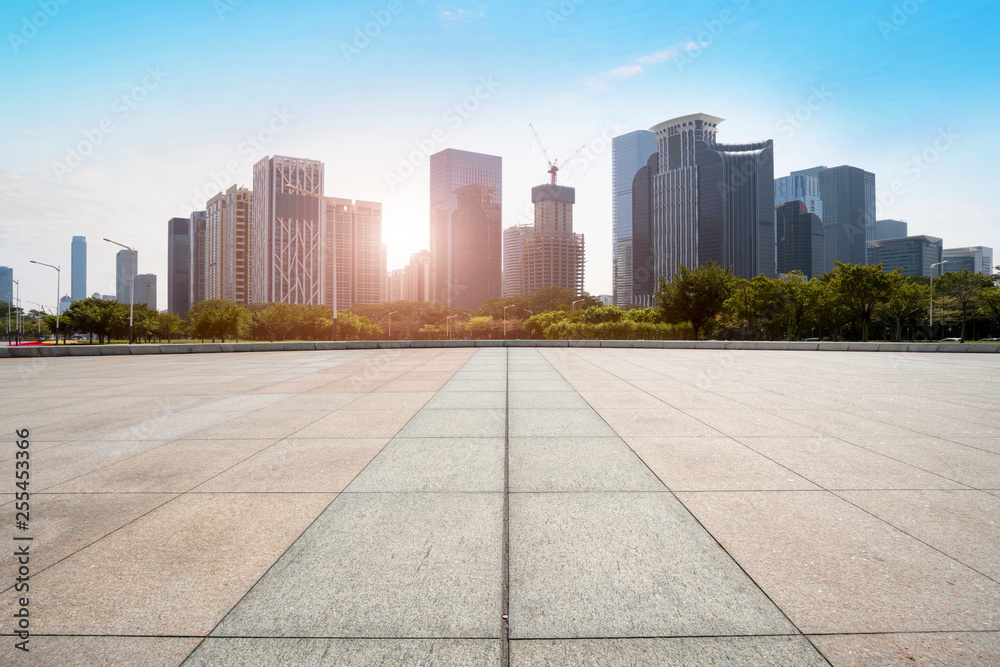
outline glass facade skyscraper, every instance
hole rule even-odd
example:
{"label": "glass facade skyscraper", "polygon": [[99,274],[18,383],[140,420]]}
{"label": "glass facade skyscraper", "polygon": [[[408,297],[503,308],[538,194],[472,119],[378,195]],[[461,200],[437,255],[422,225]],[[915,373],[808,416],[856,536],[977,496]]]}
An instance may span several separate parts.
{"label": "glass facade skyscraper", "polygon": [[475,309],[485,300],[502,296],[502,157],[452,149],[447,149],[430,156],[430,220],[432,300],[453,307]]}
{"label": "glass facade skyscraper", "polygon": [[826,261],[825,272],[834,269],[834,261],[863,265],[867,263],[867,244],[875,240],[875,175],[860,168],[845,165],[819,170],[820,197],[823,205],[822,218],[826,234]]}
{"label": "glass facade skyscraper", "polygon": [[191,253],[191,238],[190,234],[191,222],[190,218],[173,218],[168,221],[168,252],[167,285],[168,311],[185,318],[190,309]]}
{"label": "glass facade skyscraper", "polygon": [[776,207],[777,222],[776,233],[776,268],[779,275],[800,271],[807,279],[817,277],[825,273],[825,231],[819,216],[809,211],[808,205],[801,201],[791,201]]}
{"label": "glass facade skyscraper", "polygon": [[657,153],[657,141],[655,133],[647,130],[639,130],[613,138],[612,149],[613,209],[612,213],[613,241],[613,298],[616,305],[625,306],[632,302],[633,258],[633,182],[639,170],[646,166],[649,158]]}
{"label": "glass facade skyscraper", "polygon": [[87,290],[86,286],[87,276],[87,251],[86,238],[82,236],[74,236],[72,240],[71,267],[71,297],[73,301],[84,300],[87,296]]}

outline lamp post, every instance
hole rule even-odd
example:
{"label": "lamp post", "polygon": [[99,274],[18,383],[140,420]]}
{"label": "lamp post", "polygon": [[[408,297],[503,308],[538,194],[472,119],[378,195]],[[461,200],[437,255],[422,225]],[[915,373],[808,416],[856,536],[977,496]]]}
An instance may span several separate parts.
{"label": "lamp post", "polygon": [[135,255],[135,249],[104,237],[104,241],[117,245],[124,248],[130,252],[132,258],[131,265],[130,276],[129,331],[129,344],[133,344],[133,321],[134,299],[134,281],[137,270]]}
{"label": "lamp post", "polygon": [[447,330],[448,340],[451,340],[450,325],[450,319],[457,317],[459,316],[457,315],[454,315],[446,317],[446,324]]}
{"label": "lamp post", "polygon": [[515,304],[511,304],[504,307],[503,313],[504,323],[504,340],[507,336],[507,318],[506,313],[508,308],[514,307]]}
{"label": "lamp post", "polygon": [[32,260],[28,260],[33,263],[55,269],[57,272],[57,294],[55,310],[56,325],[55,338],[55,344],[58,345],[59,328],[59,324],[61,317],[59,310],[61,271],[60,267]]}
{"label": "lamp post", "polygon": [[[11,282],[17,286],[15,299],[17,306],[15,328],[17,332],[16,339],[16,343],[20,346],[21,328],[21,310],[19,294],[19,281],[11,279]],[[9,306],[8,308],[8,327],[9,325]]]}
{"label": "lamp post", "polygon": [[930,264],[930,307],[929,326],[930,330],[928,335],[933,338],[933,290],[934,268],[949,262],[946,260],[936,263]]}
{"label": "lamp post", "polygon": [[586,301],[586,299],[578,299],[580,300],[573,301],[571,305],[571,310],[574,309],[576,304],[579,303]]}
{"label": "lamp post", "polygon": [[400,311],[391,311],[388,316],[388,336],[391,341],[391,316],[394,314],[398,313]]}
{"label": "lamp post", "polygon": [[8,345],[10,347],[10,314],[12,297],[9,289],[6,294],[7,294],[7,306],[8,304],[7,313],[6,334]]}

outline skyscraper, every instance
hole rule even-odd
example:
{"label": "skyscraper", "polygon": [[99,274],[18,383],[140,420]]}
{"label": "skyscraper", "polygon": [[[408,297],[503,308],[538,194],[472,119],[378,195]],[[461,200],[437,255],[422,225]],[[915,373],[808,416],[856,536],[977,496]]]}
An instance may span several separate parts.
{"label": "skyscraper", "polygon": [[657,153],[657,141],[655,133],[647,130],[639,130],[613,138],[612,144],[613,214],[613,297],[616,305],[625,306],[632,302],[633,256],[633,181],[638,171],[646,166],[651,156]]}
{"label": "skyscraper", "polygon": [[190,294],[189,301],[191,306],[207,299],[207,280],[206,271],[208,267],[207,238],[207,211],[193,211],[190,217],[190,243],[189,247],[190,253],[189,265],[190,269]]}
{"label": "skyscraper", "polygon": [[823,205],[822,221],[825,227],[826,249],[826,261],[825,272],[834,269],[834,261],[863,265],[868,262],[867,244],[875,239],[875,175],[860,168],[844,165],[818,171],[821,198]]}
{"label": "skyscraper", "polygon": [[86,286],[87,276],[87,253],[86,238],[82,236],[74,236],[72,240],[71,293],[72,300],[76,301],[85,299],[87,290]]}
{"label": "skyscraper", "polygon": [[532,188],[532,201],[535,206],[534,227],[531,233],[524,236],[522,251],[522,269],[523,293],[530,294],[540,288],[555,286],[563,287],[578,295],[583,293],[585,251],[583,234],[573,233],[573,205],[575,201],[575,188],[548,184]]}
{"label": "skyscraper", "polygon": [[251,251],[251,303],[280,302],[294,304],[324,304],[324,259],[323,200],[312,195],[323,196],[324,166],[320,161],[279,156],[264,158],[254,165],[253,174],[252,216],[250,225]]}
{"label": "skyscraper", "polygon": [[447,149],[430,156],[430,223],[433,301],[453,307],[476,309],[484,300],[500,297],[502,293],[502,161],[500,157],[452,149]]}
{"label": "skyscraper", "polygon": [[146,304],[149,309],[157,310],[157,296],[156,292],[157,288],[156,277],[154,274],[140,274],[136,276],[135,289],[135,305]]}
{"label": "skyscraper", "polygon": [[908,223],[900,220],[887,219],[885,220],[877,220],[875,224],[875,240],[879,240],[901,238],[908,236]]}
{"label": "skyscraper", "polygon": [[324,282],[324,303],[339,310],[350,308],[354,304],[377,304],[382,302],[384,277],[381,236],[382,220],[382,203],[329,197],[324,200],[325,204],[324,218],[327,277]]}
{"label": "skyscraper", "polygon": [[219,192],[206,202],[205,238],[205,248],[202,257],[201,275],[204,276],[204,299],[221,299],[223,291],[222,286],[223,263],[222,258],[223,239],[226,214],[226,198],[225,193]]}
{"label": "skyscraper", "polygon": [[808,205],[801,201],[790,201],[776,207],[777,221],[776,235],[777,241],[776,253],[777,263],[777,274],[782,275],[798,270],[808,278],[818,277],[824,273],[825,259],[825,232],[820,217],[810,211]]}
{"label": "skyscraper", "polygon": [[131,299],[131,295],[133,287],[133,282],[137,274],[138,251],[133,252],[123,249],[116,254],[116,300],[120,303],[128,304],[132,303]]}
{"label": "skyscraper", "polygon": [[628,303],[637,303],[647,306],[653,306],[655,301],[653,295],[658,286],[658,277],[653,243],[654,205],[654,191],[656,179],[659,172],[659,156],[654,154],[647,159],[647,164],[638,170],[633,180],[632,193],[632,209],[631,270],[630,293],[626,295]]}
{"label": "skyscraper", "polygon": [[431,302],[431,284],[430,273],[431,259],[429,250],[422,250],[411,255],[409,264],[404,268],[405,276],[405,285],[402,300],[416,302]]}
{"label": "skyscraper", "polygon": [[823,216],[822,201],[820,197],[818,172],[826,167],[821,167],[808,170],[794,171],[788,176],[775,179],[775,206],[778,207],[788,202],[799,201],[805,204],[808,212],[817,215],[821,220]]}
{"label": "skyscraper", "polygon": [[167,276],[168,308],[169,312],[185,317],[191,306],[191,274],[190,269],[191,253],[190,218],[173,218],[168,221],[168,259]]}
{"label": "skyscraper", "polygon": [[219,192],[206,203],[205,250],[202,269],[205,276],[205,298],[214,298],[232,301],[245,305],[249,302],[249,224],[251,216],[252,191],[234,185],[224,192]]}
{"label": "skyscraper", "polygon": [[672,279],[681,264],[692,268],[712,261],[724,267],[731,267],[736,275],[748,278],[761,274],[774,276],[774,190],[772,141],[737,144],[716,143],[717,126],[723,119],[700,113],[669,120],[654,127],[659,143],[659,163],[653,189],[653,241],[654,275]]}
{"label": "skyscraper", "polygon": [[524,282],[523,267],[523,250],[526,238],[530,237],[534,230],[533,225],[513,225],[503,230],[503,281],[502,296],[506,298],[526,294]]}
{"label": "skyscraper", "polygon": [[0,265],[0,300],[7,304],[13,304],[16,291],[13,281],[13,268]]}

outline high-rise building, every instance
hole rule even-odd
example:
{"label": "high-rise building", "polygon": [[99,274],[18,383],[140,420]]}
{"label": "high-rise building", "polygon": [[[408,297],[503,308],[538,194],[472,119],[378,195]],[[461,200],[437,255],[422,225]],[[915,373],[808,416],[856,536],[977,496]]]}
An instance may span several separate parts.
{"label": "high-rise building", "polygon": [[168,310],[184,318],[191,307],[191,273],[190,269],[191,253],[191,218],[173,218],[168,221],[168,259],[167,276]]}
{"label": "high-rise building", "polygon": [[62,315],[70,308],[74,300],[70,295],[65,295],[60,298],[59,303],[59,314]]}
{"label": "high-rise building", "polygon": [[867,244],[875,240],[875,175],[860,168],[845,165],[837,167],[818,170],[820,195],[823,206],[822,218],[826,235],[826,272],[834,269],[834,261],[850,264],[867,264]]}
{"label": "high-rise building", "polygon": [[375,304],[383,302],[385,273],[381,232],[382,222],[382,203],[329,197],[325,201],[324,222],[326,276],[323,303],[339,310],[350,308],[354,304]]}
{"label": "high-rise building", "polygon": [[884,272],[891,272],[898,268],[902,270],[903,275],[914,276],[939,277],[943,270],[943,266],[934,267],[932,276],[931,265],[942,261],[943,246],[941,238],[921,235],[894,239],[877,240],[869,243],[867,250],[867,264],[872,265],[881,264]]}
{"label": "high-rise building", "polygon": [[324,165],[320,161],[279,156],[264,158],[254,165],[252,208],[250,231],[250,275],[251,303],[280,302],[295,304],[323,304],[334,278],[325,274],[325,257],[326,241],[323,226],[323,196]]}
{"label": "high-rise building", "polygon": [[502,157],[452,149],[447,149],[430,156],[430,223],[433,301],[453,307],[475,309],[487,299],[500,297],[502,293]]}
{"label": "high-rise building", "polygon": [[201,274],[204,282],[204,299],[221,299],[223,291],[222,286],[223,263],[222,258],[223,238],[226,214],[226,198],[225,193],[219,192],[206,202],[205,235],[204,233],[205,247],[202,256]]}
{"label": "high-rise building", "polygon": [[893,239],[907,237],[908,235],[908,223],[904,221],[898,220],[887,219],[885,220],[877,220],[875,224],[875,240]]}
{"label": "high-rise building", "polygon": [[966,269],[971,273],[980,273],[984,275],[992,275],[994,266],[993,261],[993,248],[981,246],[943,249],[943,258],[949,262],[941,269],[951,272],[961,272]]}
{"label": "high-rise building", "polygon": [[6,303],[11,305],[14,301],[14,296],[16,292],[13,280],[13,268],[0,265],[0,298]]}
{"label": "high-rise building", "polygon": [[657,141],[655,133],[648,130],[639,130],[613,138],[612,143],[613,217],[613,293],[614,303],[619,306],[626,306],[632,302],[633,257],[633,182],[639,170],[647,166],[649,159],[657,153]]}
{"label": "high-rise building", "polygon": [[555,286],[563,287],[578,295],[583,294],[585,251],[583,234],[573,233],[573,205],[575,201],[575,188],[548,184],[532,188],[532,201],[535,206],[534,226],[532,232],[523,237],[521,268],[524,294],[530,294],[540,288]]}
{"label": "high-rise building", "polygon": [[208,278],[206,273],[209,262],[208,258],[207,237],[207,211],[193,211],[190,217],[190,243],[189,247],[190,253],[189,263],[190,271],[190,294],[189,301],[192,306],[208,298],[207,286]]}
{"label": "high-rise building", "polygon": [[83,300],[86,298],[87,266],[87,253],[86,238],[83,236],[73,236],[72,242],[71,267],[71,297],[73,301]]}
{"label": "high-rise building", "polygon": [[825,259],[825,233],[820,217],[810,211],[808,205],[801,201],[789,201],[776,208],[777,221],[776,234],[777,243],[776,248],[777,270],[778,276],[798,270],[808,278],[818,277],[824,273]]}
{"label": "high-rise building", "polygon": [[653,248],[655,275],[672,279],[681,264],[692,268],[712,261],[733,271],[738,276],[751,278],[759,274],[774,276],[774,190],[772,141],[736,144],[722,144],[715,141],[718,125],[723,119],[705,114],[693,114],[662,123],[652,128],[659,141],[659,163],[654,182]]}
{"label": "high-rise building", "polygon": [[532,225],[513,225],[505,229],[503,233],[503,283],[502,296],[506,298],[526,294],[523,271],[523,250],[525,239],[531,236],[534,229]]}
{"label": "high-rise building", "polygon": [[133,252],[123,249],[116,254],[116,300],[120,303],[128,304],[132,303],[131,296],[135,277],[137,276],[138,251]]}
{"label": "high-rise building", "polygon": [[214,196],[206,203],[206,244],[202,267],[205,277],[205,298],[222,299],[245,305],[249,303],[249,254],[250,250],[249,235],[249,225],[251,216],[252,194],[251,190],[233,185],[229,189]]}
{"label": "high-rise building", "polygon": [[404,268],[405,276],[405,284],[402,298],[406,301],[417,302],[430,302],[432,289],[431,280],[431,256],[429,250],[422,250],[411,255],[409,264]]}
{"label": "high-rise building", "polygon": [[826,167],[820,167],[808,170],[794,171],[788,176],[775,179],[775,206],[778,207],[788,202],[800,201],[805,204],[808,212],[817,215],[821,220],[823,216],[822,201],[820,197],[818,172]]}
{"label": "high-rise building", "polygon": [[387,277],[388,286],[387,303],[393,303],[404,300],[405,286],[405,268],[391,270]]}
{"label": "high-rise building", "polygon": [[619,297],[627,297],[628,303],[636,303],[648,306],[654,305],[655,299],[653,295],[658,286],[658,278],[653,240],[654,236],[654,191],[656,179],[659,172],[659,156],[655,154],[648,158],[646,165],[638,170],[633,180],[632,193],[632,237],[630,245],[632,274],[629,293],[624,295],[620,293]]}
{"label": "high-rise building", "polygon": [[157,310],[157,293],[156,274],[138,274],[135,279],[135,304],[146,304],[147,307],[153,310]]}

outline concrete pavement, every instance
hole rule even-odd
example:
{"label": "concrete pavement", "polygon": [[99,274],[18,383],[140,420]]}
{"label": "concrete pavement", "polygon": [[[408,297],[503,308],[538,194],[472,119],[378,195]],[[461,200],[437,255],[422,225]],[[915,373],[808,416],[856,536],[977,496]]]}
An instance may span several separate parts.
{"label": "concrete pavement", "polygon": [[[1000,361],[993,355],[527,347],[324,351],[0,360],[5,429],[30,429],[31,519],[28,531],[14,529],[16,448],[9,438],[0,451],[8,481],[0,490],[13,536],[31,536],[30,654],[17,651],[9,634],[0,649],[3,664],[425,664],[490,665],[649,664],[998,664],[1000,653]],[[9,620],[19,606],[13,573],[0,583],[0,608]]]}

